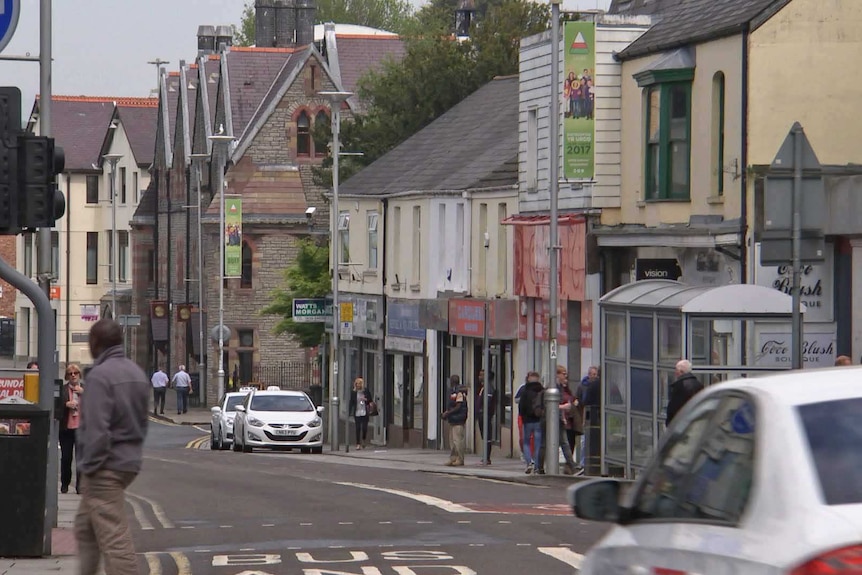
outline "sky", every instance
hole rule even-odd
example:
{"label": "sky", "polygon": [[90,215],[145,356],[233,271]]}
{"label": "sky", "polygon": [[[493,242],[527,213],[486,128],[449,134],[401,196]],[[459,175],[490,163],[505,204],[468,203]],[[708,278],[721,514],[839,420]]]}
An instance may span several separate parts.
{"label": "sky", "polygon": [[[177,70],[180,60],[194,61],[197,47],[196,33],[199,25],[239,25],[245,0],[53,0],[53,58],[52,81],[54,95],[147,97],[156,85],[156,67],[146,63],[158,58],[169,61],[168,70]],[[21,0],[21,14],[15,34],[1,56],[39,55],[39,0]],[[39,90],[39,64],[34,62],[14,62],[2,60],[0,64],[0,86],[18,86],[22,92],[23,115],[27,115]],[[563,0],[563,10],[606,8],[611,0]],[[417,6],[424,0],[410,0]]]}

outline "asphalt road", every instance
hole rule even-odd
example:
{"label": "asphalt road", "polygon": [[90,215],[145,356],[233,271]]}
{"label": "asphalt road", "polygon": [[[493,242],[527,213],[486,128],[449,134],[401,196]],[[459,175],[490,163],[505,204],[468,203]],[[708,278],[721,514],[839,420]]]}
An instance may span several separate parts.
{"label": "asphalt road", "polygon": [[602,535],[606,527],[582,522],[571,515],[564,503],[564,488],[519,484],[459,476],[385,468],[371,460],[359,465],[338,457],[290,452],[245,454],[199,448],[198,438],[208,437],[208,429],[152,422],[146,448],[144,469],[127,493],[141,572],[156,575],[220,574],[229,575],[331,575],[354,574],[368,575],[573,574],[582,554]]}

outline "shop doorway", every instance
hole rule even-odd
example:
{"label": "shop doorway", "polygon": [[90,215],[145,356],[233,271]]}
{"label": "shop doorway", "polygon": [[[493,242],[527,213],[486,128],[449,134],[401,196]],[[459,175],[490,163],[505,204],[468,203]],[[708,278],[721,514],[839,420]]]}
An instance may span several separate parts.
{"label": "shop doorway", "polygon": [[[502,427],[506,425],[511,429],[511,410],[507,410],[505,402],[507,397],[511,397],[512,389],[512,375],[511,371],[512,361],[512,347],[510,343],[496,342],[491,342],[489,346],[489,373],[486,378],[495,390],[493,401],[489,406],[489,417],[490,437],[493,444],[501,447]],[[483,345],[479,343],[473,347],[473,371],[470,383],[471,395],[471,413],[478,414],[478,406],[474,405],[481,400],[478,396],[478,375],[483,365]],[[482,447],[479,426],[483,425],[483,421],[475,421],[476,429],[474,436],[474,449],[476,453],[481,453]]]}

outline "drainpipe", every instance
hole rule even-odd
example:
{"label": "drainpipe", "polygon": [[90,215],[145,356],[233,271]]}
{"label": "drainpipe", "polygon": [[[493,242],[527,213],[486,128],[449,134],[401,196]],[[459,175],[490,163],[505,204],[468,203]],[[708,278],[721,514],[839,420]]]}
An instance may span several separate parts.
{"label": "drainpipe", "polygon": [[166,226],[167,238],[166,244],[168,248],[166,252],[167,257],[166,272],[167,325],[166,365],[168,374],[170,374],[172,367],[172,358],[173,336],[172,329],[173,317],[172,284],[173,280],[172,273],[172,250],[170,249],[172,241],[172,204],[171,200],[172,190],[171,182],[172,170],[167,170],[165,179],[166,187],[167,209],[167,222]]}
{"label": "drainpipe", "polygon": [[[378,395],[378,405],[382,406],[382,411],[381,416],[383,419],[381,423],[382,437],[382,441],[384,446],[388,444],[387,432],[389,419],[391,416],[386,399],[389,395],[386,386],[387,377],[385,355],[386,355],[385,344],[385,332],[381,354],[381,365],[380,376],[378,379],[378,390],[382,389],[382,395],[385,400],[381,403]],[[385,320],[387,312],[387,305],[388,299],[385,294],[387,282],[387,271],[386,260],[388,229],[387,212],[388,214],[388,200],[384,197],[381,201],[382,207],[383,236],[382,240],[383,250],[383,256],[381,264],[382,290],[384,329],[385,331]],[[334,322],[333,329],[336,329]]]}
{"label": "drainpipe", "polygon": [[[151,178],[155,181],[155,191],[156,195],[153,215],[154,219],[153,232],[153,275],[155,288],[154,299],[159,301],[161,293],[160,287],[159,244],[160,235],[159,232],[159,218],[160,212],[159,208],[160,194],[160,170],[157,168],[153,170]],[[152,328],[148,334],[149,352],[152,358],[153,364],[150,371],[154,371],[159,367],[158,351],[152,336]],[[153,321],[151,317],[150,324]]]}
{"label": "drainpipe", "polygon": [[742,236],[742,249],[740,253],[740,283],[747,283],[748,277],[748,246],[747,239],[748,221],[748,179],[747,175],[748,157],[748,145],[747,141],[749,96],[748,97],[749,83],[749,47],[750,25],[747,25],[742,34],[742,45],[741,81],[742,87],[741,116],[741,146],[740,150],[741,160],[741,195],[740,232]]}
{"label": "drainpipe", "polygon": [[[185,214],[185,259],[184,272],[185,298],[184,302],[187,306],[190,302],[191,258],[190,242],[191,236],[190,232],[191,200],[191,164],[188,164],[185,169],[186,187]],[[190,362],[190,352],[188,344],[188,338],[186,338],[185,353],[185,359],[184,363],[187,367]],[[199,389],[198,394],[202,399],[203,395],[200,390],[200,380],[198,384]],[[189,324],[185,323],[187,332]]]}
{"label": "drainpipe", "polygon": [[[70,360],[70,347],[71,343],[70,328],[71,306],[70,288],[71,268],[71,249],[70,245],[71,239],[71,226],[72,222],[71,215],[71,209],[72,203],[67,201],[66,219],[65,223],[66,227],[66,243],[65,258],[66,262],[65,285],[66,298],[65,305],[66,309],[65,326],[65,363],[68,367]],[[71,177],[67,172],[66,181],[66,199],[71,198]]]}

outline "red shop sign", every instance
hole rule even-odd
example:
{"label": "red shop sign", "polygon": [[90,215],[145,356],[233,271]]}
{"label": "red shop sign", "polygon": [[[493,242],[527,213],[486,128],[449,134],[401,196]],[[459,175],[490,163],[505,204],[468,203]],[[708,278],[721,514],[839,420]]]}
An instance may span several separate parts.
{"label": "red shop sign", "polygon": [[[545,216],[535,217],[513,217],[506,220],[507,224],[514,225],[514,288],[517,295],[530,298],[549,299],[550,259],[549,249],[550,241],[549,218]],[[586,223],[582,216],[569,215],[560,217],[558,230],[559,234],[560,256],[558,271],[559,275],[560,300],[583,301],[585,297],[586,259]]]}
{"label": "red shop sign", "polygon": [[484,301],[453,299],[449,301],[449,334],[458,335],[469,337],[483,337],[484,333],[485,313]]}

